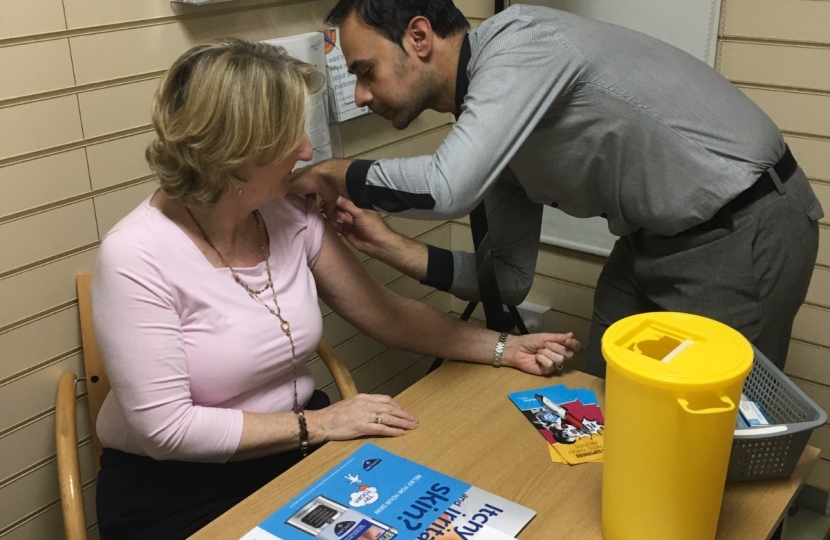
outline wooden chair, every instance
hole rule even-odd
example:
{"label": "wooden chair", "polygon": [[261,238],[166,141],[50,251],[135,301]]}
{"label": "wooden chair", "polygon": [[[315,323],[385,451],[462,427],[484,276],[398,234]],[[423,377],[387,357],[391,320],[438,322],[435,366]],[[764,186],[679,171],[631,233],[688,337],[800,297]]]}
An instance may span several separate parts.
{"label": "wooden chair", "polygon": [[[74,373],[68,371],[61,374],[59,379],[56,406],[56,441],[58,472],[65,534],[66,540],[87,540],[87,529],[82,494],[77,437],[76,414],[76,385],[79,380]],[[96,474],[99,469],[102,446],[95,432],[95,426],[100,409],[110,389],[110,384],[97,345],[93,328],[90,290],[92,274],[77,275],[77,283],[84,361],[92,436],[92,445]],[[323,337],[318,347],[317,353],[330,371],[341,395],[344,399],[355,396],[358,392],[351,374],[336,350]]]}

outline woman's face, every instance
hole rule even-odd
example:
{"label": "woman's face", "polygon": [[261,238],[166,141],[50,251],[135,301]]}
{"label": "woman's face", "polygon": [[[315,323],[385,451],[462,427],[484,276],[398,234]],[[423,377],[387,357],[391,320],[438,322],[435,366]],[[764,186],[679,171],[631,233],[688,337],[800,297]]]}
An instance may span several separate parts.
{"label": "woman's face", "polygon": [[[312,157],[312,146],[308,135],[304,134],[301,142],[297,148],[282,161],[263,165],[258,163],[256,159],[251,160],[240,168],[240,175],[248,180],[241,187],[243,194],[250,200],[254,200],[257,206],[271,200],[284,197],[288,192],[289,185],[288,177],[298,161],[310,161]],[[232,197],[237,195],[231,193]]]}

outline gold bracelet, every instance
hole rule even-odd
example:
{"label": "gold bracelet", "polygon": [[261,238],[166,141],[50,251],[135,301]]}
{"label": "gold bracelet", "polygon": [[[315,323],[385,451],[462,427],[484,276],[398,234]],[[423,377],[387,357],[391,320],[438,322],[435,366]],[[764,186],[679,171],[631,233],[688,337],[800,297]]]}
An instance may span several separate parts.
{"label": "gold bracelet", "polygon": [[299,431],[300,449],[303,458],[308,456],[309,439],[309,435],[306,421],[303,410],[297,413],[297,417],[299,426]]}
{"label": "gold bracelet", "polygon": [[497,368],[501,367],[502,356],[504,351],[506,341],[508,334],[507,332],[502,332],[500,335],[493,354],[492,365]]}

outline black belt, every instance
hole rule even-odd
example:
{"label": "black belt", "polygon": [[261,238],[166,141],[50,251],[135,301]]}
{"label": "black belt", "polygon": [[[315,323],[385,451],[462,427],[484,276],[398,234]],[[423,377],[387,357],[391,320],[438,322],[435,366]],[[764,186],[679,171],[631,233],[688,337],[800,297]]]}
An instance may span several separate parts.
{"label": "black belt", "polygon": [[[769,172],[769,170],[765,170],[754,184],[748,188],[725,206],[733,213],[742,209],[778,189],[775,182]],[[781,184],[785,183],[795,172],[798,166],[788,146],[787,145],[785,153],[772,168],[778,176]]]}

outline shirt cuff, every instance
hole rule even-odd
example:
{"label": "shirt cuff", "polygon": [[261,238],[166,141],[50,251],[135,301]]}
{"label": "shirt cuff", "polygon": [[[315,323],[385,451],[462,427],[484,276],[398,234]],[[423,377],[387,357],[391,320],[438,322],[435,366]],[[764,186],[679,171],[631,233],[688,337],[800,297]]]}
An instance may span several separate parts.
{"label": "shirt cuff", "polygon": [[427,245],[428,251],[428,259],[426,277],[421,283],[432,287],[442,291],[448,291],[451,287],[453,283],[454,265],[453,256],[451,251],[430,245]]}
{"label": "shirt cuff", "polygon": [[375,160],[354,160],[347,170],[345,175],[346,187],[349,198],[356,206],[366,209],[373,209],[373,204],[367,186],[367,179],[368,171],[375,162]]}

